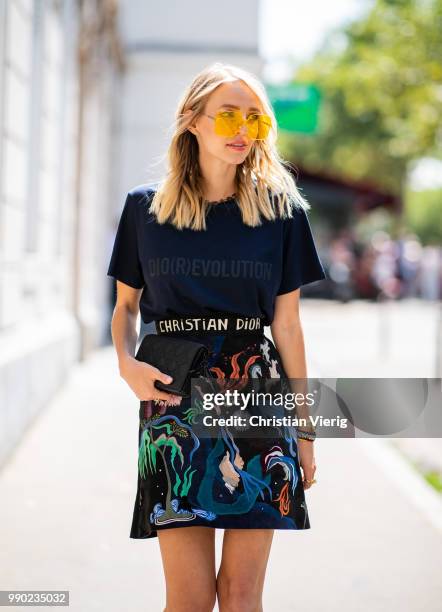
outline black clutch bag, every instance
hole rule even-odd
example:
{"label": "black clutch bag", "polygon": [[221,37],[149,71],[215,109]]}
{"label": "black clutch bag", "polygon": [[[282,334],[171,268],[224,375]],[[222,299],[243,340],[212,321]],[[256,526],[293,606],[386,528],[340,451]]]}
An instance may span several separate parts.
{"label": "black clutch bag", "polygon": [[191,391],[191,378],[202,376],[210,376],[207,366],[208,354],[208,349],[204,344],[190,340],[158,334],[146,334],[142,340],[135,356],[137,360],[145,362],[157,367],[160,371],[173,377],[172,383],[166,384],[159,380],[154,380],[154,386],[159,390],[185,397],[190,397]]}

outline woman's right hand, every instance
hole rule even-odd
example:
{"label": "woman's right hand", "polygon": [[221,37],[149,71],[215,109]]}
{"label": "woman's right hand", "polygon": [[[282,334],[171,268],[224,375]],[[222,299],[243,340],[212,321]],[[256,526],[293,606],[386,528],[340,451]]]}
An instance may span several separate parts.
{"label": "woman's right hand", "polygon": [[124,379],[140,401],[155,400],[163,400],[166,404],[173,405],[179,405],[181,401],[182,397],[157,389],[154,385],[154,381],[159,380],[166,384],[172,382],[173,378],[162,372],[154,366],[138,360],[128,355],[120,364],[120,376]]}

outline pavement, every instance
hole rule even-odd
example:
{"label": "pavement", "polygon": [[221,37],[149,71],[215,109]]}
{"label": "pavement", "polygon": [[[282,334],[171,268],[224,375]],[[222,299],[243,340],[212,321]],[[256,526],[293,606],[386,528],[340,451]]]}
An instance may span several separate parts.
{"label": "pavement", "polygon": [[[70,591],[70,608],[76,612],[164,611],[165,589],[158,539],[132,540],[129,535],[137,478],[138,401],[119,374],[113,346],[94,352],[85,362],[74,367],[64,387],[34,422],[0,473],[0,589],[49,589]],[[442,498],[418,476],[386,439],[320,439],[315,443],[318,482],[306,494],[312,529],[303,531],[275,531],[264,591],[265,612],[327,612],[440,611],[442,598]],[[384,316],[366,304],[340,305],[305,301],[301,309],[311,376],[376,376],[377,367],[385,372],[421,372],[412,376],[430,376],[434,356],[430,347],[434,309],[411,304],[388,313],[393,324],[387,349],[373,331]],[[419,322],[420,351],[404,351],[416,334],[410,322]],[[217,560],[219,565],[223,531],[217,530]]]}

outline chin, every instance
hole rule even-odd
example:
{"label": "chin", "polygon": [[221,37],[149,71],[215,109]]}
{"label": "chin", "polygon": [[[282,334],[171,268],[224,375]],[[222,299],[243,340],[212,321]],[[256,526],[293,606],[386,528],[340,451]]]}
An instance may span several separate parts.
{"label": "chin", "polygon": [[247,157],[250,151],[246,151],[241,154],[234,154],[236,153],[229,155],[230,154],[226,154],[218,156],[224,161],[227,163],[234,165],[239,165],[244,162],[244,161]]}

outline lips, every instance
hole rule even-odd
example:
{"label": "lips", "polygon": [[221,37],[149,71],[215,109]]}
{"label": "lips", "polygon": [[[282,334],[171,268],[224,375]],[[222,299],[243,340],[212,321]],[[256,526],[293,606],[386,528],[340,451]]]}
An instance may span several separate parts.
{"label": "lips", "polygon": [[238,142],[229,143],[227,146],[235,150],[241,151],[245,149],[246,149],[247,145],[245,142],[241,141],[236,141]]}

